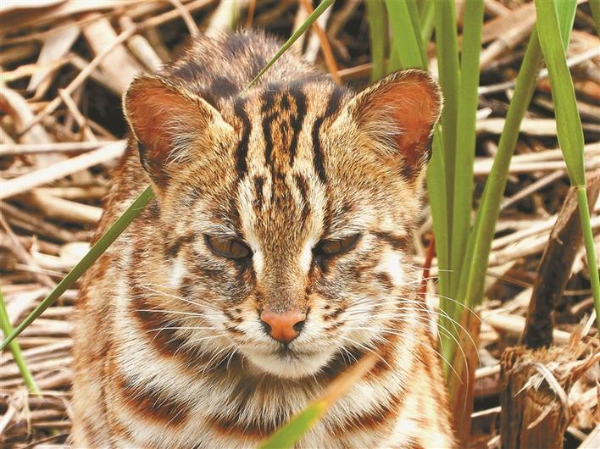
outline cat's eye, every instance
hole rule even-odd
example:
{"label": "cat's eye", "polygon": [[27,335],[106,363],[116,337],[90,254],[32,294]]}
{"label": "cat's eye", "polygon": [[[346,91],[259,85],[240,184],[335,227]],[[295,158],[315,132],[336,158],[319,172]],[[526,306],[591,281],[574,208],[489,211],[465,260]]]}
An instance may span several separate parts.
{"label": "cat's eye", "polygon": [[349,251],[355,247],[360,237],[360,234],[354,234],[341,239],[331,240],[323,240],[318,246],[318,251],[327,256],[332,255],[341,254]]}
{"label": "cat's eye", "polygon": [[220,237],[210,236],[205,236],[206,243],[210,250],[217,255],[220,256],[231,259],[242,259],[247,258],[252,254],[250,248],[245,244],[239,240],[235,239],[228,239]]}

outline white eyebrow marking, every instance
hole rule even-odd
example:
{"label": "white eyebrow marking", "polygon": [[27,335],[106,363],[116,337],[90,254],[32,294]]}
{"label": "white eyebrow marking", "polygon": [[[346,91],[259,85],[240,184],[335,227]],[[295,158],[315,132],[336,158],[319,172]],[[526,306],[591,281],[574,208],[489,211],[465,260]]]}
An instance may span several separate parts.
{"label": "white eyebrow marking", "polygon": [[403,284],[405,279],[404,271],[401,264],[402,255],[394,251],[388,250],[383,258],[381,262],[378,266],[379,270],[376,271],[381,271],[389,274],[391,279],[394,286],[399,286]]}
{"label": "white eyebrow marking", "polygon": [[182,281],[184,277],[187,273],[186,269],[181,258],[177,258],[174,262],[172,266],[172,272],[171,276],[169,280],[169,286],[173,289],[180,289]]}
{"label": "white eyebrow marking", "polygon": [[313,256],[312,250],[315,243],[311,238],[305,245],[300,255],[299,264],[303,272],[307,273],[309,270],[312,262]]}
{"label": "white eyebrow marking", "polygon": [[264,267],[264,259],[262,251],[255,251],[252,258],[252,263],[257,277],[261,277]]}

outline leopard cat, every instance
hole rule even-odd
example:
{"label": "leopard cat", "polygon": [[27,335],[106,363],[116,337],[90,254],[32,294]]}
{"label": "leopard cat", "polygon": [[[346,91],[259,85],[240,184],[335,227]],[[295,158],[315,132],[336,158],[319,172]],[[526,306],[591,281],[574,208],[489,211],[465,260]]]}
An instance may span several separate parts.
{"label": "leopard cat", "polygon": [[446,395],[432,329],[432,315],[417,293],[421,272],[411,261],[408,242],[419,212],[422,175],[430,154],[432,130],[440,114],[441,98],[438,86],[426,72],[415,70],[396,72],[358,94],[334,82],[297,57],[287,52],[254,85],[247,86],[281,46],[276,40],[256,31],[197,38],[180,59],[155,74],[139,74],[124,96],[123,107],[131,132],[126,153],[114,176],[97,236],[101,236],[149,183],[156,196],[85,277],[77,310],[72,442],[74,447],[173,448],[253,448],[324,392],[330,383],[367,354],[377,352],[379,360],[298,443],[297,448],[450,448],[454,446]]}

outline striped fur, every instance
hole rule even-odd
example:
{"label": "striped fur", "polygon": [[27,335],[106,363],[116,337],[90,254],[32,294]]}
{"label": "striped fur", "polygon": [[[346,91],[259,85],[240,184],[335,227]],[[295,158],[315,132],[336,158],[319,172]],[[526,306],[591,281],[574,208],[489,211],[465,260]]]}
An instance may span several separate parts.
{"label": "striped fur", "polygon": [[[405,245],[418,209],[419,183],[428,154],[428,139],[440,109],[437,87],[423,72],[398,73],[358,96],[287,54],[253,88],[242,91],[280,45],[259,33],[243,33],[196,41],[183,58],[157,75],[137,78],[125,99],[125,111],[133,131],[128,151],[116,174],[98,234],[103,232],[151,180],[158,196],[86,275],[79,305],[75,348],[76,372],[74,389],[73,442],[75,447],[214,448],[253,447],[322,393],[333,379],[370,351],[377,351],[382,359],[297,445],[304,448],[395,447],[449,448],[452,442],[444,388],[430,328],[431,314],[415,295],[420,273],[412,264]],[[308,317],[300,336],[286,347],[270,338],[259,321],[261,309],[283,312],[294,308],[305,311]],[[207,235],[241,238],[253,252],[250,260],[231,260],[212,254],[205,241]],[[360,233],[355,249],[327,258],[314,252],[322,239],[338,239]]]}

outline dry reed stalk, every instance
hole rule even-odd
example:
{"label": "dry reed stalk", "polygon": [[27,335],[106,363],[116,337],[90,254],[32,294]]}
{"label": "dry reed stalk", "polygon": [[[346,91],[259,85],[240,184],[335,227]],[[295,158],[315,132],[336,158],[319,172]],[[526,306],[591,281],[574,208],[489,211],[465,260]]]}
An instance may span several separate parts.
{"label": "dry reed stalk", "polygon": [[[70,94],[84,82],[87,77],[91,74],[109,54],[123,42],[127,40],[130,36],[134,35],[137,30],[135,27],[122,33],[91,62],[64,90]],[[47,105],[42,112],[32,119],[24,128],[20,133],[21,136],[27,133],[47,115],[55,111],[58,106],[62,103],[62,99],[59,95]]]}
{"label": "dry reed stalk", "polygon": [[[335,82],[339,84],[342,83],[336,61],[332,51],[330,43],[325,32],[317,20],[312,26],[318,38],[323,55],[330,74]],[[308,0],[301,0],[303,8],[310,14],[313,12],[312,6]]]}
{"label": "dry reed stalk", "polygon": [[121,156],[125,149],[122,142],[115,142],[106,145],[92,152],[53,164],[53,165],[4,182],[2,190],[0,193],[0,199],[8,198],[26,192],[35,187],[40,186],[96,165],[113,160]]}

